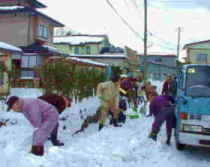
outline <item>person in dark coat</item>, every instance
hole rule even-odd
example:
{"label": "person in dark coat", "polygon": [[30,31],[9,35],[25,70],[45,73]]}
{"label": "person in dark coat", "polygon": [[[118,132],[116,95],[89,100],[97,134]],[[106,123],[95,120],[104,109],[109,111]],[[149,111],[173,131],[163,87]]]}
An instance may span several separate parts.
{"label": "person in dark coat", "polygon": [[[45,94],[37,98],[43,100],[53,105],[57,110],[60,115],[66,108],[71,106],[71,103],[72,99],[68,97],[61,95],[59,95],[51,93],[49,94]],[[59,123],[57,123],[51,134],[50,139],[53,145],[58,146],[62,146],[65,144],[61,142],[58,139],[58,133]]]}
{"label": "person in dark coat", "polygon": [[166,121],[166,126],[167,138],[166,142],[169,146],[170,144],[172,130],[175,126],[175,118],[174,109],[175,111],[174,103],[174,99],[170,96],[165,95],[161,95],[159,96],[154,97],[150,104],[149,109],[150,107],[150,116],[153,115],[155,119],[152,125],[152,129],[150,134],[149,137],[156,141],[157,140],[157,136],[164,121]]}
{"label": "person in dark coat", "polygon": [[174,99],[176,98],[177,94],[177,80],[176,76],[174,76],[171,82],[171,94]]}
{"label": "person in dark coat", "polygon": [[168,76],[164,83],[163,82],[162,95],[165,95],[172,96],[172,90],[171,92],[172,88],[171,90],[172,84],[173,79],[172,76]]}

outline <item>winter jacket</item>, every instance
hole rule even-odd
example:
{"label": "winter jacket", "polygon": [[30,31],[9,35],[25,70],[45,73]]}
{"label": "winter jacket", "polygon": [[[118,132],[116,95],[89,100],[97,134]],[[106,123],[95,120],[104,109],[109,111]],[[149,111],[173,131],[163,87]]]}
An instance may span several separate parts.
{"label": "winter jacket", "polygon": [[171,106],[171,105],[174,101],[172,97],[163,95],[159,95],[161,96],[156,96],[150,103],[150,107],[149,105],[150,111],[150,115],[154,115],[155,116],[163,110],[163,108]]}
{"label": "winter jacket", "polygon": [[33,145],[36,146],[42,146],[45,144],[44,143],[51,134],[55,128],[58,124],[58,121],[59,115],[55,107],[52,105],[40,99],[20,99],[21,106],[21,110],[24,115],[29,121],[35,129],[34,128],[33,139]]}
{"label": "winter jacket", "polygon": [[66,107],[65,102],[62,96],[56,95],[58,94],[54,94],[50,93],[52,94],[46,94],[39,97],[38,98],[47,102],[51,104],[56,108],[60,115],[63,111],[64,111]]}
{"label": "winter jacket", "polygon": [[102,100],[102,102],[110,103],[110,102],[112,103],[113,101],[117,102],[119,101],[118,97],[119,99],[119,89],[118,91],[119,86],[118,86],[111,81],[106,81],[108,82],[99,83],[97,87],[97,94],[98,98]]}

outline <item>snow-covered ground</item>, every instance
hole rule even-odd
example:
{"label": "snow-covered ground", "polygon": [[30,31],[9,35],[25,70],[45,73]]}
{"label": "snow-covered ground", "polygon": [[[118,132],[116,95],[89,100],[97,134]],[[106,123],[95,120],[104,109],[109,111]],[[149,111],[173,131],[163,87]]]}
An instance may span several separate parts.
{"label": "snow-covered ground", "polygon": [[[128,119],[126,123],[121,127],[115,127],[108,125],[98,133],[98,126],[95,124],[90,125],[85,131],[76,135],[72,136],[75,131],[79,129],[84,118],[87,115],[95,112],[99,104],[98,100],[95,98],[89,98],[82,101],[65,110],[60,117],[60,124],[59,137],[66,145],[62,147],[55,147],[48,140],[45,144],[45,155],[42,157],[36,156],[29,153],[31,146],[33,129],[29,123],[21,113],[9,112],[4,111],[7,106],[0,105],[0,120],[10,119],[7,126],[0,127],[0,167],[132,167],[161,167],[165,166],[170,167],[210,167],[210,150],[206,149],[189,148],[181,152],[176,150],[173,139],[171,146],[165,145],[165,127],[163,127],[158,137],[158,141],[154,142],[150,139],[147,138],[150,131],[152,121],[151,117],[147,118],[143,116],[138,119]],[[23,97],[36,97],[41,95],[41,91],[36,89],[13,89],[11,94]],[[159,91],[161,82],[152,82],[158,86]],[[61,118],[68,118],[65,120]]]}

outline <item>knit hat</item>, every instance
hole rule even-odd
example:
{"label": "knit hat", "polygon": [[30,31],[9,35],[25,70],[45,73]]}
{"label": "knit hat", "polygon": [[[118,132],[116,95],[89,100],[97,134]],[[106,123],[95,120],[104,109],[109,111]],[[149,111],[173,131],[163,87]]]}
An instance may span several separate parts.
{"label": "knit hat", "polygon": [[6,103],[8,106],[7,111],[9,111],[12,107],[14,103],[18,100],[20,99],[16,96],[12,96],[10,97],[9,98]]}

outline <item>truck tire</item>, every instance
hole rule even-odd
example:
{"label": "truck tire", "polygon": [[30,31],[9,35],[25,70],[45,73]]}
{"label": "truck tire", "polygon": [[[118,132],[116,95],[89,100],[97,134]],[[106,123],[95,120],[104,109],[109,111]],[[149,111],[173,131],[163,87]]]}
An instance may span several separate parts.
{"label": "truck tire", "polygon": [[176,149],[180,151],[183,150],[184,150],[185,146],[185,144],[180,144],[177,140],[176,143]]}

